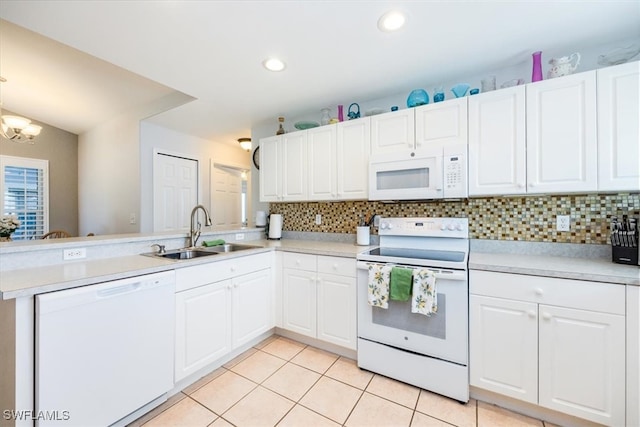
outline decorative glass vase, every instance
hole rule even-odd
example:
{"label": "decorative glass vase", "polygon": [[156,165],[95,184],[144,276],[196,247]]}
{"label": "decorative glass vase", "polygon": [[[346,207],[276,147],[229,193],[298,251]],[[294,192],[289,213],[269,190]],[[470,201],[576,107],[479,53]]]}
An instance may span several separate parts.
{"label": "decorative glass vase", "polygon": [[532,73],[532,77],[531,81],[534,82],[543,80],[542,68],[541,61],[541,51],[537,51],[532,54],[533,62]]}
{"label": "decorative glass vase", "polygon": [[422,105],[429,104],[429,97],[426,91],[422,89],[416,89],[411,92],[407,100],[407,107],[410,108]]}
{"label": "decorative glass vase", "polygon": [[330,122],[329,109],[327,108],[323,108],[321,111],[321,124],[324,125],[328,125]]}

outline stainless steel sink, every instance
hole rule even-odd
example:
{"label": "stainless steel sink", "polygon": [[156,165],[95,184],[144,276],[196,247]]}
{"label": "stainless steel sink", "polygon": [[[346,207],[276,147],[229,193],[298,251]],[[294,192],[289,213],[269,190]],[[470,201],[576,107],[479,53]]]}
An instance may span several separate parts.
{"label": "stainless steel sink", "polygon": [[192,249],[188,248],[184,249],[172,250],[162,253],[154,252],[156,253],[143,254],[145,255],[176,260],[183,260],[196,258],[201,257],[214,255],[218,255],[220,252],[214,252],[198,249]]}
{"label": "stainless steel sink", "polygon": [[171,250],[164,252],[156,252],[146,253],[142,255],[177,260],[186,260],[200,257],[204,257],[214,255],[252,249],[261,248],[261,246],[247,245],[241,244],[229,243],[227,244],[210,247],[186,248]]}
{"label": "stainless steel sink", "polygon": [[211,251],[215,253],[224,253],[233,252],[252,249],[261,248],[261,246],[246,245],[244,244],[227,243],[227,244],[220,245],[206,248],[206,251]]}

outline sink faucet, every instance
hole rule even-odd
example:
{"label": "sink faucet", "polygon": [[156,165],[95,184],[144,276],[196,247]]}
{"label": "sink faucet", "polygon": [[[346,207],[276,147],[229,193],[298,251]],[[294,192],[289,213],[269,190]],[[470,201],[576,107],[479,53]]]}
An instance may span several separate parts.
{"label": "sink faucet", "polygon": [[204,212],[205,216],[205,226],[211,226],[212,224],[211,218],[209,213],[203,205],[199,204],[192,209],[191,214],[190,231],[189,235],[190,239],[190,246],[195,247],[200,236],[201,232],[201,224],[199,221],[196,228],[194,223],[197,211],[200,209]]}

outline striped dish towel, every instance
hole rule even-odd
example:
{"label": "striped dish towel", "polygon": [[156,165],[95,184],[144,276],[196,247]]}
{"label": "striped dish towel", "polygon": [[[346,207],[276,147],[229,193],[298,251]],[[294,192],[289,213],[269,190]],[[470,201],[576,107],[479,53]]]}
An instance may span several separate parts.
{"label": "striped dish towel", "polygon": [[372,264],[368,263],[368,304],[371,306],[387,309],[388,307],[390,277],[392,266],[388,265]]}
{"label": "striped dish towel", "polygon": [[412,313],[422,314],[428,316],[437,312],[437,304],[436,281],[435,274],[430,270],[422,268],[416,268],[413,272],[413,283],[411,303],[411,309]]}

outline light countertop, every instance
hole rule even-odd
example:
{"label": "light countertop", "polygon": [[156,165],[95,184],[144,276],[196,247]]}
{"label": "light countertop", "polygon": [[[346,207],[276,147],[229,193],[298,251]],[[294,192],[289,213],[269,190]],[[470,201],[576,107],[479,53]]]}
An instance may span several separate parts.
{"label": "light countertop", "polygon": [[500,253],[485,253],[471,251],[469,258],[469,269],[551,277],[613,283],[640,286],[640,268],[636,266],[617,264],[602,258],[577,258],[558,256],[532,255]]}
{"label": "light countertop", "polygon": [[32,296],[36,294],[61,290],[140,275],[176,269],[204,263],[214,262],[276,250],[332,256],[355,258],[358,253],[370,248],[366,246],[358,246],[352,243],[346,243],[319,241],[285,240],[277,241],[263,240],[241,242],[245,244],[259,246],[259,248],[208,257],[203,257],[179,261],[139,255],[134,255],[70,262],[40,267],[11,270],[0,272],[0,299],[9,299]]}

